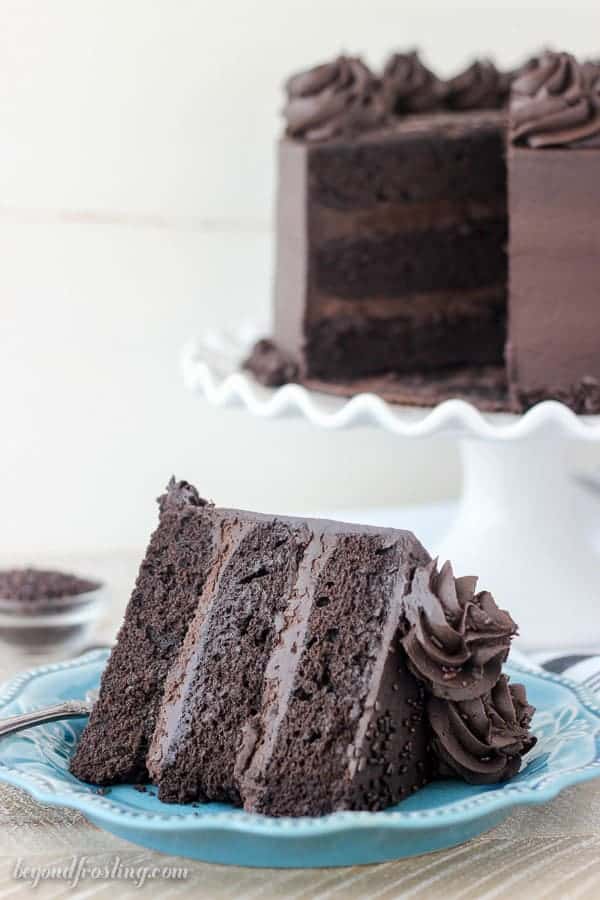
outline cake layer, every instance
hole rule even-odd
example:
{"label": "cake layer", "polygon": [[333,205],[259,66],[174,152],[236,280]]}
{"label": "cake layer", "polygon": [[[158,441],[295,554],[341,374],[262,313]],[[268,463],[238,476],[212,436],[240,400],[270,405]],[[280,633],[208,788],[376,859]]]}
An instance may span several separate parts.
{"label": "cake layer", "polygon": [[339,304],[332,309],[332,314],[306,326],[305,353],[311,362],[312,378],[334,379],[394,371],[399,373],[437,370],[466,363],[483,365],[492,364],[502,356],[505,337],[505,289],[496,287],[453,298],[447,295],[416,297],[412,306],[406,304],[401,314],[394,315],[389,303],[383,316],[375,303],[369,316],[363,311],[357,314],[341,309]]}
{"label": "cake layer", "polygon": [[351,299],[394,298],[400,316],[403,306],[411,304],[412,294],[433,291],[465,291],[490,285],[503,285],[506,278],[506,257],[504,246],[507,237],[506,220],[461,224],[448,228],[390,235],[372,234],[367,237],[325,241],[315,251],[312,274],[315,286],[321,296],[330,294]]}
{"label": "cake layer", "polygon": [[177,486],[173,483],[161,502],[160,523],[152,537],[138,576],[115,647],[103,676],[99,698],[71,763],[71,771],[82,780],[102,785],[120,782],[142,782],[147,780],[146,756],[154,728],[166,677],[177,656],[198,603],[212,556],[216,549],[214,530],[214,510],[201,500],[194,489],[184,484]]}
{"label": "cake layer", "polygon": [[[478,205],[499,204],[505,207],[506,179],[503,151],[505,116],[502,112],[435,113],[401,118],[394,125],[347,139],[340,138],[316,144],[295,143],[307,148],[311,206],[349,211],[385,209],[394,206],[407,210],[428,203],[433,215],[435,203],[443,207],[453,203],[457,209]],[[289,183],[280,185],[285,189],[295,186]],[[282,153],[290,142],[282,143]]]}
{"label": "cake layer", "polygon": [[[506,296],[506,179],[503,152],[504,115],[497,113],[419,115],[358,137],[310,143],[285,139],[280,146],[278,204],[275,339],[279,346],[299,364],[301,376],[327,378],[368,375],[385,370],[434,369],[462,363],[501,364],[505,338]],[[432,316],[421,310],[421,297],[435,292],[443,301]],[[385,328],[374,325],[370,307],[380,309],[382,299],[387,303]],[[361,306],[341,316],[339,308],[332,309],[332,299],[359,302]],[[475,290],[493,298],[487,306],[472,297]]]}
{"label": "cake layer", "polygon": [[320,554],[318,572],[312,576],[309,591],[304,583],[286,617],[287,624],[268,668],[261,713],[248,723],[236,767],[245,809],[272,815],[319,815],[342,809],[381,809],[398,802],[402,797],[424,785],[431,776],[432,765],[427,750],[429,734],[424,712],[424,691],[415,678],[407,671],[398,639],[403,595],[408,592],[417,560],[413,551],[407,555],[406,541],[358,534],[340,536],[323,534],[317,539],[325,544],[325,562]]}

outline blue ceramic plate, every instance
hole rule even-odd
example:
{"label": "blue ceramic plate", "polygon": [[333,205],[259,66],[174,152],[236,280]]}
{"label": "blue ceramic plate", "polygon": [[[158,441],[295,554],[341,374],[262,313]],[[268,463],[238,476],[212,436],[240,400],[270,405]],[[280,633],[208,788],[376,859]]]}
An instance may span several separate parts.
{"label": "blue ceramic plate", "polygon": [[[67,765],[84,723],[54,723],[0,739],[0,779],[23,789],[40,802],[80,810],[91,822],[131,842],[169,853],[220,863],[254,866],[285,867],[343,866],[385,861],[449,847],[463,842],[500,823],[516,806],[541,804],[555,797],[561,789],[600,775],[600,706],[581,688],[560,678],[511,666],[507,671],[526,685],[532,703],[538,708],[533,725],[539,741],[520,774],[506,784],[478,788],[458,782],[441,782],[428,786],[396,807],[381,813],[339,813],[320,818],[276,819],[248,814],[225,805],[172,806],[159,803],[152,787],[143,793],[129,785],[112,788],[105,795],[71,777]],[[76,660],[24,673],[0,691],[0,718],[31,710],[63,699],[83,697],[88,690],[97,688],[107,657],[105,651],[96,651]]]}

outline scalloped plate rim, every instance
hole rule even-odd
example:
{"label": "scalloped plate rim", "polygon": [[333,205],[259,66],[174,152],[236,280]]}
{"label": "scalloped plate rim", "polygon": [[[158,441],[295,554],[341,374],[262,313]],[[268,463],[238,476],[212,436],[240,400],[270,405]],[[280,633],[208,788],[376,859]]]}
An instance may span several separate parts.
{"label": "scalloped plate rim", "polygon": [[[521,439],[533,436],[541,429],[550,426],[558,427],[568,435],[591,441],[600,440],[600,415],[578,415],[561,402],[550,400],[540,402],[521,415],[507,412],[483,412],[465,399],[450,398],[431,408],[395,404],[372,392],[363,392],[347,398],[319,392],[294,383],[271,389],[261,385],[235,362],[232,353],[239,359],[248,350],[252,339],[265,331],[244,324],[238,330],[208,330],[202,339],[188,341],[181,355],[181,369],[184,381],[189,390],[202,393],[211,405],[219,407],[240,403],[254,415],[272,419],[292,409],[321,427],[334,429],[348,427],[367,414],[375,422],[388,430],[405,437],[425,437],[444,429],[461,430],[483,437],[505,440]],[[223,348],[221,354],[229,357],[229,371],[222,375],[211,362],[210,356],[220,344]],[[326,410],[318,406],[325,403],[337,408]]]}
{"label": "scalloped plate rim", "polygon": [[[202,815],[200,806],[188,815],[159,814],[125,809],[98,794],[66,788],[51,792],[37,776],[21,772],[0,760],[0,781],[22,789],[40,803],[74,809],[98,822],[121,826],[126,823],[138,827],[142,821],[145,829],[163,831],[170,825],[178,831],[225,831],[276,837],[299,837],[302,830],[307,838],[322,834],[337,834],[356,829],[390,828],[396,831],[423,831],[439,825],[448,826],[470,822],[482,817],[509,811],[518,806],[541,805],[555,798],[564,789],[600,776],[600,758],[565,772],[546,776],[549,784],[535,788],[520,784],[506,787],[501,793],[485,792],[431,811],[340,812],[321,817],[276,818],[250,814],[238,810]],[[94,651],[74,660],[47,665],[22,673],[0,688],[0,710],[17,697],[21,689],[31,681],[54,672],[64,671],[107,658],[107,651]],[[598,719],[598,736],[600,736],[600,706],[593,695],[582,686],[562,677],[514,663],[509,667],[530,677],[555,683],[570,690],[584,709]]]}

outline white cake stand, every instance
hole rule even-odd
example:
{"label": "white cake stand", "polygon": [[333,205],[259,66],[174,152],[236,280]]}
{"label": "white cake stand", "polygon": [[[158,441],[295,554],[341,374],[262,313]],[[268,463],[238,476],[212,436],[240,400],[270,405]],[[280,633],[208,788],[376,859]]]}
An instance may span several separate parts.
{"label": "white cake stand", "polygon": [[520,624],[522,648],[600,648],[600,561],[576,512],[576,487],[568,465],[568,452],[575,441],[600,441],[600,416],[578,416],[558,402],[543,402],[524,415],[482,414],[470,404],[454,398],[428,410],[389,404],[375,394],[363,394],[347,399],[325,395],[294,384],[277,389],[264,388],[239,368],[259,331],[248,326],[234,333],[212,332],[187,347],[181,360],[186,387],[203,395],[215,407],[241,406],[257,417],[276,418],[296,413],[320,428],[338,429],[370,424],[408,440],[449,433],[458,440],[463,464],[463,489],[455,522],[438,547],[428,548],[453,563],[457,574],[477,573],[482,587],[489,588]]}

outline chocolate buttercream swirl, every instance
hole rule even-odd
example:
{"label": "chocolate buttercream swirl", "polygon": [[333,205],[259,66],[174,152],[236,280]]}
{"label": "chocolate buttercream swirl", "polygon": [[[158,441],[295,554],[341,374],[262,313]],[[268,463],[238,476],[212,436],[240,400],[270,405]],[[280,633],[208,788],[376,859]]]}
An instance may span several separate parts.
{"label": "chocolate buttercream swirl", "polygon": [[162,514],[170,510],[182,510],[190,506],[203,506],[210,505],[207,500],[200,497],[195,487],[184,480],[179,481],[172,475],[167,485],[166,492],[158,498],[159,509]]}
{"label": "chocolate buttercream swirl", "polygon": [[385,64],[382,82],[382,88],[386,109],[391,113],[397,115],[407,113],[425,112],[441,108],[445,94],[444,84],[436,75],[423,64],[416,51],[403,54],[397,53],[392,55]]}
{"label": "chocolate buttercream swirl", "polygon": [[469,576],[455,579],[450,563],[446,562],[438,574],[437,561],[433,561],[427,565],[416,570],[409,593],[405,599],[406,632],[402,640],[411,670],[435,696],[456,701],[475,699],[490,691],[500,676],[503,663],[508,655],[511,640],[517,630],[515,623],[507,612],[499,609],[490,593],[486,591],[476,593],[477,578]]}
{"label": "chocolate buttercream swirl", "polygon": [[380,83],[366,65],[358,58],[341,56],[334,60],[293,76],[286,82],[287,102],[283,112],[287,125],[287,135],[314,141],[324,140],[340,135],[354,135],[382,125],[386,117]]}
{"label": "chocolate buttercream swirl", "polygon": [[537,65],[525,72],[513,85],[510,109],[510,138],[513,144],[524,144],[533,148],[556,147],[600,146],[600,66],[594,63],[578,63],[572,55],[565,53],[546,52],[537,60]]}
{"label": "chocolate buttercream swirl", "polygon": [[489,784],[509,779],[519,772],[522,758],[536,744],[536,738],[529,731],[534,709],[527,701],[525,688],[519,684],[511,685],[507,676],[502,676],[488,694],[473,700],[454,702],[431,698],[427,706],[427,713],[433,733],[433,748],[438,758],[438,773],[440,777],[460,777],[471,784]]}
{"label": "chocolate buttercream swirl", "polygon": [[445,104],[448,108],[461,111],[502,108],[508,100],[511,82],[513,76],[510,72],[502,74],[490,60],[476,60],[463,71],[445,83]]}

